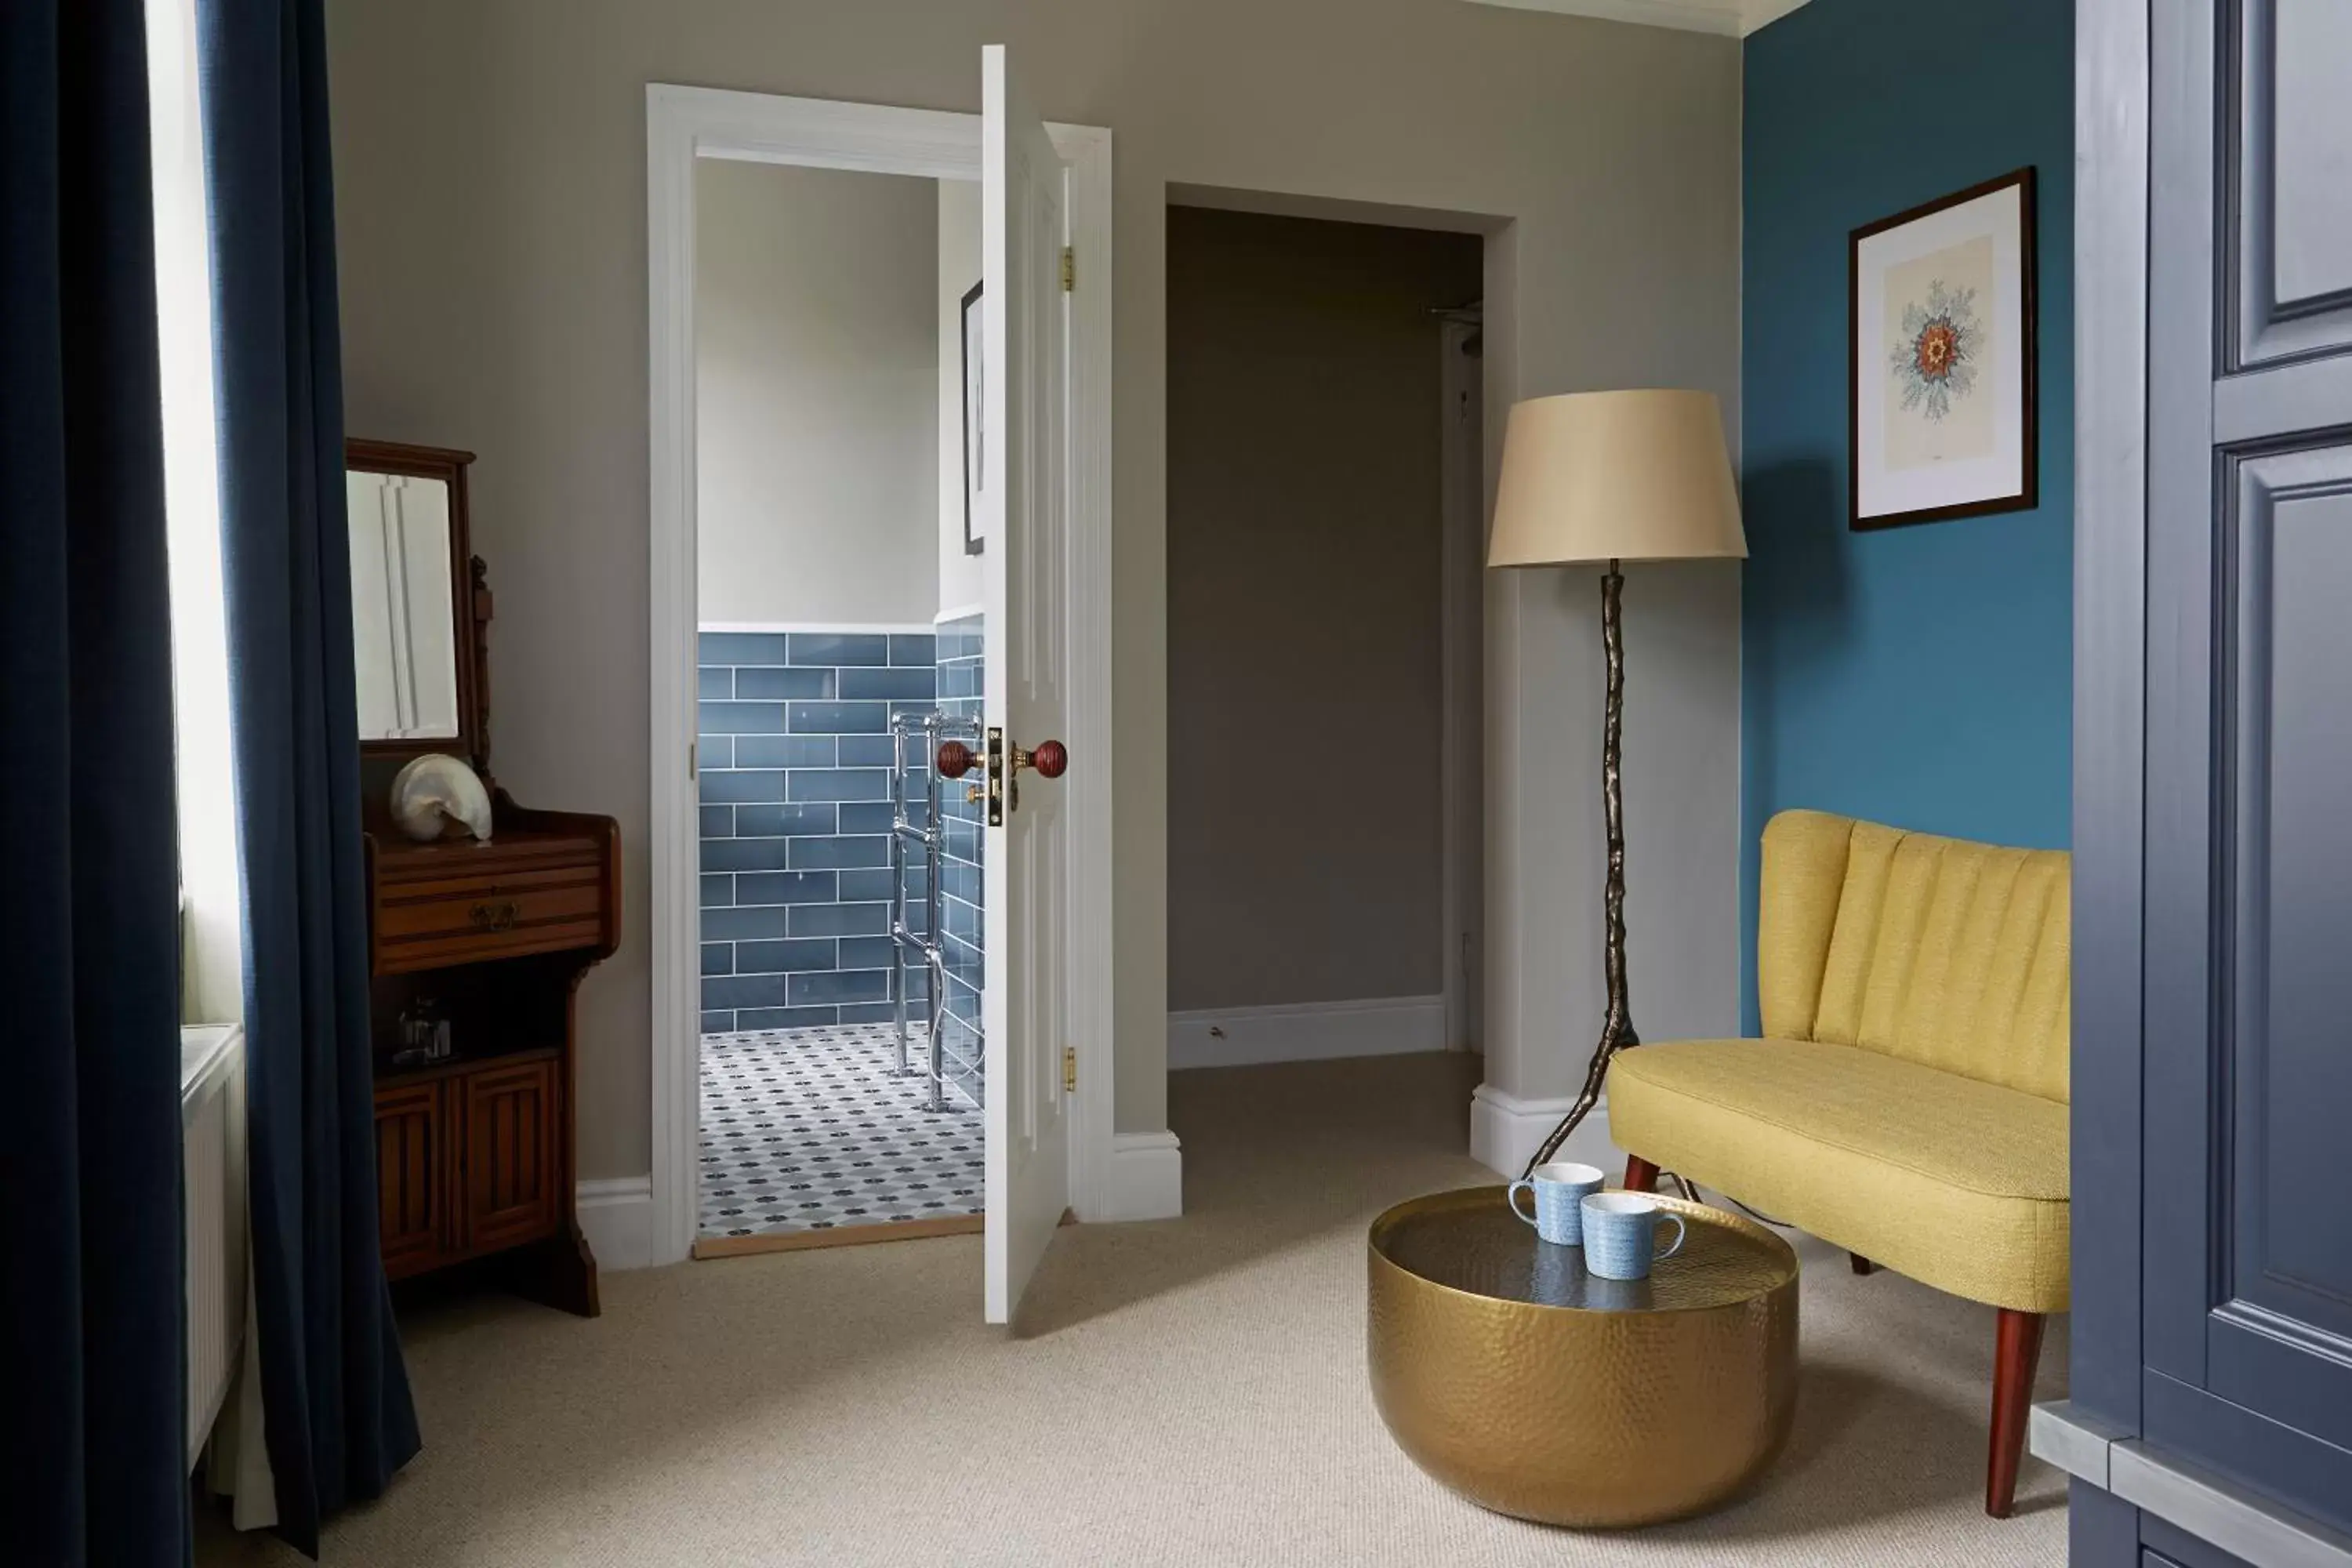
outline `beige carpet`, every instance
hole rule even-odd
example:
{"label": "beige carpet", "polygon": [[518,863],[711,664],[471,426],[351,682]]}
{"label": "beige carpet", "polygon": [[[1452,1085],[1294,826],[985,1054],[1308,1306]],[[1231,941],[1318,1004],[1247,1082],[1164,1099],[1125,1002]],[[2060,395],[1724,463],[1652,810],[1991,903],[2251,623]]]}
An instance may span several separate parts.
{"label": "beige carpet", "polygon": [[[1461,1152],[1472,1058],[1404,1058],[1177,1074],[1171,1116],[1185,1144],[1188,1217],[1144,1226],[1072,1227],[1057,1237],[1016,1337],[981,1325],[978,1236],[718,1261],[605,1278],[604,1318],[592,1323],[493,1296],[411,1311],[404,1326],[428,1447],[383,1499],[335,1522],[323,1550],[329,1565],[721,1564],[2059,1564],[2065,1559],[2063,1477],[2029,1459],[2016,1520],[1990,1522],[1979,1504],[1992,1315],[1886,1273],[1855,1279],[1839,1253],[1804,1243],[1804,1378],[1792,1447],[1751,1500],[1698,1521],[1620,1535],[1559,1532],[1483,1512],[1429,1481],[1390,1444],[1367,1395],[1362,1369],[1362,1234],[1370,1216],[1404,1195],[1490,1179]],[[294,1563],[275,1543],[232,1538],[215,1520],[204,1531],[199,1563]],[[2064,1331],[2053,1325],[2040,1395],[2063,1389]]]}

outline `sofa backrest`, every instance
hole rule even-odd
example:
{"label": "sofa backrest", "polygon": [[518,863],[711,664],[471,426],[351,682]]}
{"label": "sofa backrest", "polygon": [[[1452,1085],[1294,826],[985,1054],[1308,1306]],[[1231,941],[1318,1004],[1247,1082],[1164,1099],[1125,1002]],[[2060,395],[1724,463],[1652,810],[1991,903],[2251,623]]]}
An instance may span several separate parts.
{"label": "sofa backrest", "polygon": [[2071,989],[2071,858],[2066,852],[2011,848],[1923,834],[1819,812],[1789,810],[1773,816],[1763,835],[1758,959],[1761,1021],[1766,1036],[1859,1046],[2062,1102],[2067,1100]]}

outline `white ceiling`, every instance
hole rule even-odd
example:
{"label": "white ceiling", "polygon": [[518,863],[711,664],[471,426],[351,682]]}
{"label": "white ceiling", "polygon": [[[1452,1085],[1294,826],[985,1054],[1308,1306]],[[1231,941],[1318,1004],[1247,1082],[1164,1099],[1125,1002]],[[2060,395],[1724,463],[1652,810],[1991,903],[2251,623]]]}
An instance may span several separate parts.
{"label": "white ceiling", "polygon": [[1741,37],[1805,4],[1808,0],[1470,0],[1474,3],[1599,18]]}

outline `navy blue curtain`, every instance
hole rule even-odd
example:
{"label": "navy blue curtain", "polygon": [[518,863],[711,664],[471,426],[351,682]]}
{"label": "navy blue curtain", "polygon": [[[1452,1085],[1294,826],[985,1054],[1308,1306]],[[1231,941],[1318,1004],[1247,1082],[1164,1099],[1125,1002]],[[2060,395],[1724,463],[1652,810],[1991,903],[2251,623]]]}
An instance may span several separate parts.
{"label": "navy blue curtain", "polygon": [[10,1017],[0,1121],[0,1558],[37,1564],[180,1564],[187,1555],[173,734],[146,78],[141,0],[10,0],[0,31],[0,819],[9,833],[0,891],[0,986]]}
{"label": "navy blue curtain", "polygon": [[223,528],[233,734],[247,923],[246,1000],[255,1276],[268,1454],[275,1475],[279,1534],[315,1555],[320,1519],[350,1500],[375,1497],[418,1447],[417,1427],[378,1254],[364,892],[323,14],[320,0],[198,0],[199,57],[213,236]]}

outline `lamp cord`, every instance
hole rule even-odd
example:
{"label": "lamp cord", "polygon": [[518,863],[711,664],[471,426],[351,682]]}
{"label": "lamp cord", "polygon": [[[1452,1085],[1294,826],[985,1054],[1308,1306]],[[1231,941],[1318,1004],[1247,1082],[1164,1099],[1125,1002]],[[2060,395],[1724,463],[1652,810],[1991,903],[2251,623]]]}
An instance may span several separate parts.
{"label": "lamp cord", "polygon": [[[1723,1200],[1760,1223],[1780,1228],[1795,1228],[1791,1223],[1775,1218],[1758,1210],[1727,1194],[1718,1194]],[[1707,1202],[1700,1194],[1696,1184],[1678,1173],[1665,1171],[1660,1173],[1660,1179],[1675,1182],[1685,1200],[1704,1205]]]}

